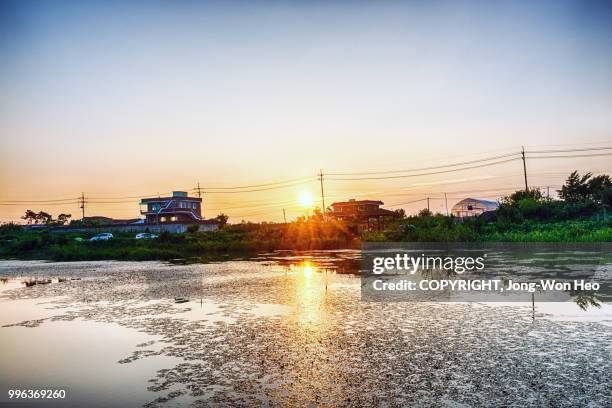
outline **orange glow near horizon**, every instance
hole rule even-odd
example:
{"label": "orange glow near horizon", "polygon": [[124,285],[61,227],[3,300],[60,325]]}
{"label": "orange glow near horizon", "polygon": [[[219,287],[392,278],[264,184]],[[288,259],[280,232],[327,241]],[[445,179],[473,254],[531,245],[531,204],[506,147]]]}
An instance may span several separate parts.
{"label": "orange glow near horizon", "polygon": [[304,275],[307,280],[309,280],[311,277],[314,270],[313,266],[309,263],[311,262],[305,262],[303,266],[302,265]]}
{"label": "orange glow near horizon", "polygon": [[[140,217],[139,200],[180,190],[202,199],[202,218],[209,219],[225,213],[231,225],[246,222],[292,222],[322,207],[352,199],[383,201],[382,208],[415,214],[429,205],[431,212],[444,214],[463,198],[498,200],[524,187],[524,168],[528,174],[528,183],[554,198],[570,173],[612,174],[612,158],[579,149],[612,146],[612,74],[612,46],[607,18],[576,19],[600,8],[544,6],[532,8],[526,1],[486,9],[473,2],[458,7],[449,2],[396,2],[373,5],[368,2],[336,2],[330,7],[307,1],[233,6],[227,2],[193,2],[184,7],[167,2],[143,8],[138,1],[102,10],[96,2],[80,2],[77,8],[55,1],[51,7],[36,7],[24,1],[2,9],[0,51],[4,62],[0,75],[0,222],[22,222],[25,211],[72,214],[72,219],[100,216],[126,221]],[[576,154],[536,153],[577,148]],[[521,159],[522,145],[528,153],[525,167]],[[515,16],[530,15],[528,23]],[[84,215],[79,199],[84,194]]]}
{"label": "orange glow near horizon", "polygon": [[322,280],[317,278],[318,265],[314,262],[305,259],[294,267],[298,272],[294,279],[296,294],[295,300],[297,309],[297,320],[301,325],[312,326],[316,326],[327,323],[327,313],[325,305],[325,300],[326,294],[324,285]]}
{"label": "orange glow near horizon", "polygon": [[314,204],[314,199],[311,193],[307,190],[303,190],[300,194],[298,198],[298,201],[301,207],[308,209],[312,208]]}

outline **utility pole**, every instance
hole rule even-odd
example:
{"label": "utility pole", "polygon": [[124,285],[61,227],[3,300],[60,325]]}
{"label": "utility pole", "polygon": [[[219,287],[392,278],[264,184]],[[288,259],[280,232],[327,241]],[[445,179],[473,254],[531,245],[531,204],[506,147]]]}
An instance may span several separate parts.
{"label": "utility pole", "polygon": [[427,197],[427,208],[429,212],[430,209],[430,199],[431,198]]}
{"label": "utility pole", "polygon": [[446,191],[444,194],[445,200],[446,209],[447,217],[449,216],[448,204]]}
{"label": "utility pole", "polygon": [[521,150],[523,164],[524,172],[525,190],[525,192],[528,192],[528,183],[527,179],[526,162],[524,146],[522,146],[522,152]]}
{"label": "utility pole", "polygon": [[286,224],[287,222],[286,217],[286,213],[284,207],[283,209],[283,213],[284,223]]}
{"label": "utility pole", "polygon": [[82,194],[80,198],[80,207],[82,210],[82,220],[84,220],[85,216],[85,199],[83,191]]}
{"label": "utility pole", "polygon": [[197,186],[197,193],[199,198],[201,198],[201,191],[200,184],[198,181]]}
{"label": "utility pole", "polygon": [[550,186],[547,186],[547,198],[550,198]]}
{"label": "utility pole", "polygon": [[322,211],[323,220],[325,220],[326,216],[325,206],[324,195],[323,176],[322,170],[320,169],[319,177],[320,179],[321,192],[322,208],[321,213]]}

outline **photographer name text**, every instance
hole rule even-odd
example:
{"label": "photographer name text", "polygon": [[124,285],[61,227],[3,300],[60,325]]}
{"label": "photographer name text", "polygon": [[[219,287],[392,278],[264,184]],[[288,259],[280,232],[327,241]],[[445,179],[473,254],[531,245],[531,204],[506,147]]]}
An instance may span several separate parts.
{"label": "photographer name text", "polygon": [[545,280],[541,280],[538,282],[518,282],[510,280],[491,279],[475,280],[448,279],[422,280],[417,282],[406,279],[388,282],[382,279],[377,279],[372,282],[373,289],[377,291],[459,291],[476,291],[493,292],[516,291],[533,293],[539,290],[544,291],[598,291],[600,287],[600,283],[582,280],[567,281]]}

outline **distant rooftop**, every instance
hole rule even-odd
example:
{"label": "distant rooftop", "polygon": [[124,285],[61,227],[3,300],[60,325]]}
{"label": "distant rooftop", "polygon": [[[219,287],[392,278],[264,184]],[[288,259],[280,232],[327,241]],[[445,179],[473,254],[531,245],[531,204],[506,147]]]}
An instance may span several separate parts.
{"label": "distant rooftop", "polygon": [[364,204],[370,204],[381,205],[385,204],[381,201],[375,200],[361,200],[349,199],[348,201],[340,202],[336,202],[332,204],[331,203],[332,207],[335,205],[345,205]]}

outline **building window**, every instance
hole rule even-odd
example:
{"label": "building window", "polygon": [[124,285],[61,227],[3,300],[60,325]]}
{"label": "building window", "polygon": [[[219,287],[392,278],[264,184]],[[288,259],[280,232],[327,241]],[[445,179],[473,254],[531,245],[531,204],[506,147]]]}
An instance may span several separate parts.
{"label": "building window", "polygon": [[160,219],[160,222],[166,222],[166,217],[162,216]]}
{"label": "building window", "polygon": [[160,210],[161,207],[160,204],[152,204],[151,207],[151,211],[156,211]]}
{"label": "building window", "polygon": [[197,203],[193,202],[195,203],[192,203],[192,209],[197,209]]}
{"label": "building window", "polygon": [[177,216],[173,216],[169,219],[173,222],[176,222],[177,220]]}

